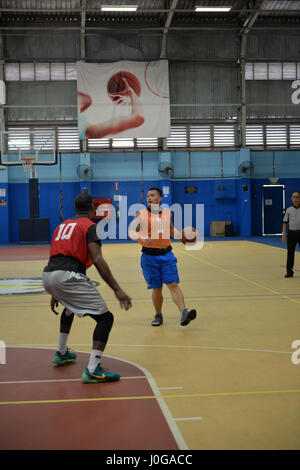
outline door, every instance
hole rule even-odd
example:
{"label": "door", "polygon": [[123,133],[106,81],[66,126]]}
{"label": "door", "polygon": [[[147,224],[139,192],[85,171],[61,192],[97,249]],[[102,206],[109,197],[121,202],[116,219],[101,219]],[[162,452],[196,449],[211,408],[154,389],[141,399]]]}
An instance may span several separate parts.
{"label": "door", "polygon": [[262,198],[262,235],[278,235],[282,233],[282,224],[283,216],[285,208],[285,185],[263,185]]}

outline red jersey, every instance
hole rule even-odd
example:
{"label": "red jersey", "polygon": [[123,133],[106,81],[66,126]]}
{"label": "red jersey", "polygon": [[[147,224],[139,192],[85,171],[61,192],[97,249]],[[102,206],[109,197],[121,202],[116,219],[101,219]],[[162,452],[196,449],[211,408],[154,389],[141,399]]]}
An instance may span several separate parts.
{"label": "red jersey", "polygon": [[51,244],[50,257],[58,255],[70,256],[79,260],[84,265],[87,270],[93,263],[89,254],[86,237],[88,231],[91,226],[96,224],[86,217],[75,219],[68,219],[59,225],[55,230],[53,235]]}

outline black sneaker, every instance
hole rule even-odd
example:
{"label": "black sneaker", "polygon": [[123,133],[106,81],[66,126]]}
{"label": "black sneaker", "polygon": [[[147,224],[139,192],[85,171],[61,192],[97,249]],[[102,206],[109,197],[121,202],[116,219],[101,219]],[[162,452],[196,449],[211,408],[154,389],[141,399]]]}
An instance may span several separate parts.
{"label": "black sneaker", "polygon": [[287,273],[285,276],[285,278],[288,278],[293,277],[293,273]]}
{"label": "black sneaker", "polygon": [[151,326],[160,326],[163,322],[163,315],[161,314],[156,314],[154,318],[154,319],[151,324],[153,325]]}
{"label": "black sneaker", "polygon": [[190,323],[190,321],[194,320],[196,317],[197,313],[195,309],[190,310],[184,309],[181,313],[181,323],[180,321],[181,326],[184,326]]}

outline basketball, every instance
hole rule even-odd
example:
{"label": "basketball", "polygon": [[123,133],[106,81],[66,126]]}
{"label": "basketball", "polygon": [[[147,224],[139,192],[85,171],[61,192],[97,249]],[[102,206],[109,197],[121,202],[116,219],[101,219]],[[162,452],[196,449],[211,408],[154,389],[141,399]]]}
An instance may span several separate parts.
{"label": "basketball", "polygon": [[133,74],[127,71],[121,71],[112,76],[109,80],[107,86],[107,93],[112,99],[114,95],[120,95],[126,90],[126,86],[123,78],[125,78],[129,86],[133,89],[137,96],[140,96],[141,91],[141,87],[139,79]]}
{"label": "basketball", "polygon": [[185,244],[192,244],[196,242],[198,238],[199,235],[196,229],[192,227],[185,227],[182,231],[182,243]]}

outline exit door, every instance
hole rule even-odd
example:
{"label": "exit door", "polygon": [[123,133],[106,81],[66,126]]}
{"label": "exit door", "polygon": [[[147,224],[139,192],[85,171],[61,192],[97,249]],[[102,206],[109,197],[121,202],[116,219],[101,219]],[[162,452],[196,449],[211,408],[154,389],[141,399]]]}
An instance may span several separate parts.
{"label": "exit door", "polygon": [[285,209],[285,185],[263,185],[262,198],[262,235],[278,235],[282,233],[282,225],[283,217]]}

